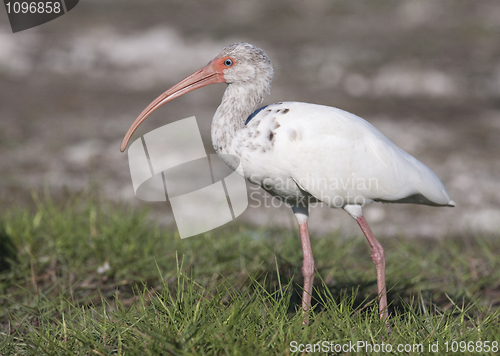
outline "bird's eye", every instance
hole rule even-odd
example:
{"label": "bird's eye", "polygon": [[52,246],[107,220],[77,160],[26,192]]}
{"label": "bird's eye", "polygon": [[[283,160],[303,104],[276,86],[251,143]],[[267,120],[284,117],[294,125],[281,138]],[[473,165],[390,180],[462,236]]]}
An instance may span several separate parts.
{"label": "bird's eye", "polygon": [[233,60],[229,58],[227,58],[226,60],[225,58],[224,64],[225,66],[229,67],[233,65]]}

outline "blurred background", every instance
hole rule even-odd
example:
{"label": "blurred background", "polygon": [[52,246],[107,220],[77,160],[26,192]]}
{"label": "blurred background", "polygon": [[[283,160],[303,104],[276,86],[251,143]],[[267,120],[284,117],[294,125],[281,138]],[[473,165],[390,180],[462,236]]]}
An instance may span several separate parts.
{"label": "blurred background", "polygon": [[[63,198],[65,191],[80,191],[95,187],[107,198],[133,205],[151,206],[155,217],[166,224],[174,223],[167,203],[142,203],[134,195],[126,155],[119,152],[120,142],[132,121],[159,94],[208,62],[223,46],[239,41],[246,41],[264,49],[273,61],[275,75],[271,94],[263,104],[281,101],[304,101],[338,107],[362,117],[374,125],[395,143],[430,167],[440,177],[457,204],[457,208],[435,208],[423,206],[374,204],[365,209],[365,214],[376,235],[432,236],[468,232],[494,234],[500,231],[500,106],[500,4],[497,0],[429,1],[415,0],[395,1],[272,0],[263,2],[210,0],[202,2],[183,0],[141,2],[125,0],[105,1],[85,0],[65,16],[35,28],[12,34],[5,11],[0,10],[0,210],[31,202],[31,192],[46,189]],[[196,115],[208,153],[212,151],[210,139],[210,123],[225,88],[223,84],[196,91],[175,100],[147,120],[133,138],[168,123]],[[311,213],[311,228],[318,234],[341,228],[346,234],[359,233],[356,224],[344,212],[316,207]],[[269,197],[268,207],[250,208],[232,224],[242,221],[262,225],[295,226],[291,211],[285,207],[274,208]]]}

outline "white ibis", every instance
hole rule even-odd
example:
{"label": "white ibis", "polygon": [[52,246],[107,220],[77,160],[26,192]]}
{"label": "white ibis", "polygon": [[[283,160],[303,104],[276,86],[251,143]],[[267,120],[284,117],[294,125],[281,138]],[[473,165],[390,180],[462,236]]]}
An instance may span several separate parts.
{"label": "white ibis", "polygon": [[373,126],[359,117],[336,108],[299,102],[286,102],[271,104],[256,110],[271,87],[273,72],[271,61],[263,50],[247,43],[236,43],[224,48],[205,66],[171,88],[154,100],[137,118],[127,132],[122,142],[120,151],[124,151],[134,131],[151,113],[169,101],[191,91],[213,83],[227,83],[227,88],[212,121],[211,134],[214,150],[221,155],[233,155],[239,158],[243,169],[240,173],[251,182],[259,185],[269,193],[291,205],[299,225],[303,254],[303,264],[302,271],[304,279],[302,306],[304,312],[310,308],[314,273],[314,261],[307,226],[310,200],[320,201],[333,208],[342,208],[355,219],[366,237],[371,248],[371,257],[376,269],[380,319],[388,318],[386,291],[384,249],[375,237],[362,214],[362,205],[373,202],[421,204],[435,206],[455,206],[440,179],[425,165],[395,145]]}

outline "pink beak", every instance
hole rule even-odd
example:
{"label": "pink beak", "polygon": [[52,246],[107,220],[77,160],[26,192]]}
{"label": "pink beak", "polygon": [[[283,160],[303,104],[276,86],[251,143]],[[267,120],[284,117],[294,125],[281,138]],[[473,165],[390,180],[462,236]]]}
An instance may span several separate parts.
{"label": "pink beak", "polygon": [[189,76],[163,93],[146,107],[136,119],[128,130],[122,142],[120,149],[121,153],[125,150],[132,135],[143,121],[158,108],[164,104],[184,94],[210,84],[225,82],[224,76],[222,70],[218,69],[216,64],[212,61],[207,65]]}

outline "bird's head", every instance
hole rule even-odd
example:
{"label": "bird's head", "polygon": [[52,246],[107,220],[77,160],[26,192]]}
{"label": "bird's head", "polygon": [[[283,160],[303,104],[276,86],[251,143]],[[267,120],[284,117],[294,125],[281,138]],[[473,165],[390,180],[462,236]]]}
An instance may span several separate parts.
{"label": "bird's head", "polygon": [[229,84],[236,83],[244,83],[262,81],[270,84],[273,76],[273,71],[270,59],[263,50],[250,44],[241,42],[233,44],[222,49],[211,62],[219,68],[222,72],[224,77],[224,81]]}
{"label": "bird's head", "polygon": [[132,135],[142,122],[152,113],[162,105],[184,94],[210,84],[221,83],[248,86],[254,86],[258,89],[266,93],[270,90],[273,75],[273,71],[270,59],[263,50],[250,44],[241,42],[233,44],[223,48],[206,66],[200,69],[166,91],[148,105],[136,119],[127,132],[122,142],[120,150],[124,151]]}

